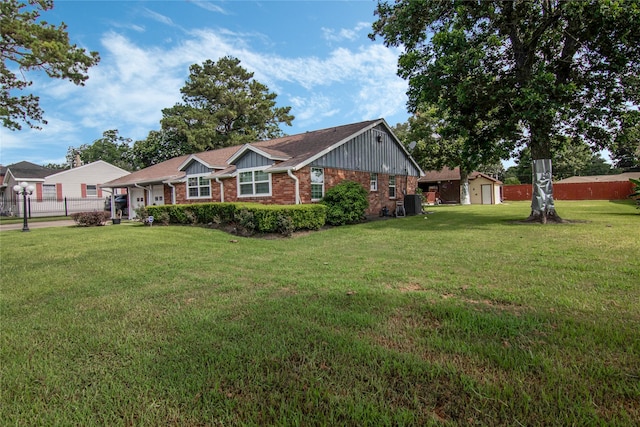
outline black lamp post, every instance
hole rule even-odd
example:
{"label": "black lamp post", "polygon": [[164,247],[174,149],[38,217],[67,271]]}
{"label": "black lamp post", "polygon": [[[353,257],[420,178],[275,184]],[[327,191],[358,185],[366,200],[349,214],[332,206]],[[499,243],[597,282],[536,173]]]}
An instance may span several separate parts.
{"label": "black lamp post", "polygon": [[34,190],[33,185],[30,185],[26,182],[21,182],[18,186],[18,184],[13,187],[14,192],[18,195],[22,195],[23,199],[23,218],[24,216],[22,232],[26,232],[30,231],[28,226],[27,215],[27,196],[32,194]]}

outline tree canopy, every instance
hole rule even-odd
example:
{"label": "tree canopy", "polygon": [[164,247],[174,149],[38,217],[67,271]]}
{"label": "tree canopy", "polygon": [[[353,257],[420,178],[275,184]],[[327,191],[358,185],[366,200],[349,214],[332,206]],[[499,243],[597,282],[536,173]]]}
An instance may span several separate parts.
{"label": "tree canopy", "polygon": [[[424,104],[435,106],[437,116],[449,119],[451,132],[458,134],[469,150],[484,158],[505,157],[516,148],[527,146],[536,165],[540,166],[538,184],[549,183],[554,138],[561,136],[581,139],[595,149],[609,148],[623,131],[624,116],[640,104],[640,4],[636,1],[614,0],[544,0],[536,2],[522,0],[469,2],[465,0],[400,0],[394,3],[379,2],[377,9],[378,20],[374,23],[371,37],[382,36],[387,45],[405,47],[398,61],[398,74],[409,81],[409,109],[415,113]],[[552,187],[542,188],[534,184],[534,196],[532,200],[532,218],[546,219],[547,215],[555,216]]]}
{"label": "tree canopy", "polygon": [[192,147],[188,144],[184,135],[172,132],[161,130],[157,131],[151,130],[146,139],[136,141],[133,146],[131,152],[132,157],[135,163],[139,168],[143,168],[154,165],[181,155],[193,153]]}
{"label": "tree canopy", "polygon": [[267,86],[253,79],[253,74],[240,66],[240,60],[232,57],[224,57],[216,62],[208,60],[201,65],[195,64],[190,67],[190,76],[181,90],[183,102],[162,111],[163,115],[161,122],[163,130],[183,135],[186,141],[192,148],[192,152],[208,150],[281,136],[280,122],[290,125],[294,117],[288,113],[292,107],[276,107],[276,94],[269,91]]}
{"label": "tree canopy", "polygon": [[44,71],[49,77],[69,80],[77,85],[83,85],[88,78],[88,68],[98,63],[100,58],[98,52],[88,52],[70,43],[66,25],[62,22],[58,27],[43,20],[38,21],[42,12],[53,9],[53,0],[28,0],[28,4],[14,0],[3,0],[0,4],[0,39],[2,62],[0,66],[0,115],[3,121],[3,126],[12,130],[20,130],[23,122],[32,128],[38,128],[38,123],[47,124],[43,117],[44,113],[40,106],[39,97],[33,94],[17,94],[26,90],[32,83],[24,72],[35,70]]}
{"label": "tree canopy", "polygon": [[119,131],[114,129],[103,132],[102,138],[97,139],[91,144],[84,144],[78,147],[69,147],[67,154],[67,161],[76,167],[79,166],[76,161],[76,156],[79,156],[82,163],[86,164],[101,160],[126,170],[131,171],[135,170],[139,167],[132,158],[132,151],[130,145],[131,139],[120,136]]}

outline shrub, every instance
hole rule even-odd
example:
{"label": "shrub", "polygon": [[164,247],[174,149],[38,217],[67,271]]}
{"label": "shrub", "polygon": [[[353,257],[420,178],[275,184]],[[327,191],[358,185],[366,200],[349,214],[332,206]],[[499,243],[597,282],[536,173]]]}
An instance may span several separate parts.
{"label": "shrub", "polygon": [[256,224],[253,211],[252,213],[247,209],[241,209],[235,213],[235,217],[234,217],[239,233],[247,235],[251,235],[255,232],[256,228]]}
{"label": "shrub", "polygon": [[103,226],[110,217],[110,212],[102,211],[94,211],[90,212],[85,212],[73,213],[71,216],[77,225],[82,226]]}
{"label": "shrub", "polygon": [[277,227],[279,232],[285,236],[290,237],[295,230],[292,218],[281,213],[278,214]]}
{"label": "shrub", "polygon": [[156,222],[168,215],[168,222],[174,224],[211,224],[220,225],[235,224],[243,234],[264,233],[272,233],[277,232],[288,236],[294,231],[303,229],[316,230],[325,225],[327,207],[321,204],[299,205],[266,205],[255,203],[223,203],[215,202],[184,205],[147,206],[143,212],[145,216],[153,215]]}
{"label": "shrub", "polygon": [[359,222],[364,218],[365,212],[369,205],[367,191],[357,182],[345,180],[328,190],[323,198],[322,203],[327,206],[327,210],[326,223],[333,225],[341,225]]}
{"label": "shrub", "polygon": [[504,183],[506,185],[516,185],[521,184],[520,180],[516,177],[506,177]]}

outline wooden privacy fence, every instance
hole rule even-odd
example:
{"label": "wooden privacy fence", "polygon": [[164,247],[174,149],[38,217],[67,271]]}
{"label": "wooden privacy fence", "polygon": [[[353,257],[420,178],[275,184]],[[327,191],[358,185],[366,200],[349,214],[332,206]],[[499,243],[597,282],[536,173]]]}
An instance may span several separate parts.
{"label": "wooden privacy fence", "polygon": [[[621,181],[617,182],[601,182],[579,183],[553,183],[554,200],[619,200],[626,199],[632,192],[633,184],[629,181]],[[503,201],[514,201],[531,200],[532,194],[532,184],[522,184],[518,185],[503,185]]]}

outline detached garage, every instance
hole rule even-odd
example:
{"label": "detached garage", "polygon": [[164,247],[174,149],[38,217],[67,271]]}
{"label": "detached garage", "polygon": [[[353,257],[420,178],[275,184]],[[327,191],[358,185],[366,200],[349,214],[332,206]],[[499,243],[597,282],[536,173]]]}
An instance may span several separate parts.
{"label": "detached garage", "polygon": [[[461,201],[461,182],[460,169],[457,167],[453,169],[445,168],[439,171],[428,171],[418,181],[419,188],[428,196],[433,193],[440,203],[459,204]],[[470,199],[471,204],[498,204],[502,202],[502,182],[489,176],[479,172],[473,172],[468,176]]]}

